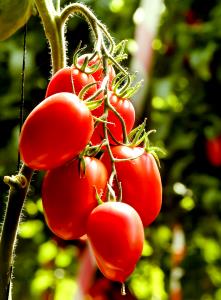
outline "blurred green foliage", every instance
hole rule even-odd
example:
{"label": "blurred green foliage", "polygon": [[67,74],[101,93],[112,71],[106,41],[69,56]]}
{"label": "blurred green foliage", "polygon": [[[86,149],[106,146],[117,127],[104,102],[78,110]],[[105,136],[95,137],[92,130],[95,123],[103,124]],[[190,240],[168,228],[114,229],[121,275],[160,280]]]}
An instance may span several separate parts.
{"label": "blurred green foliage", "polygon": [[[221,184],[220,167],[214,167],[208,159],[205,147],[206,138],[221,134],[220,90],[221,72],[221,1],[178,0],[165,0],[158,35],[152,43],[154,54],[153,68],[149,88],[144,100],[147,105],[142,115],[150,120],[148,126],[157,129],[157,133],[151,136],[153,142],[166,149],[167,155],[161,159],[161,171],[164,189],[164,195],[162,211],[159,217],[146,231],[146,239],[142,257],[134,273],[128,281],[128,287],[136,299],[143,300],[154,299],[163,300],[169,299],[170,282],[172,265],[171,258],[171,250],[174,224],[181,224],[184,230],[186,242],[186,254],[180,266],[183,270],[181,281],[183,292],[183,299],[194,300],[221,300]],[[36,173],[33,178],[31,188],[23,212],[16,252],[14,271],[14,300],[47,299],[52,295],[57,300],[71,300],[77,288],[76,278],[79,267],[79,258],[85,246],[85,241],[64,242],[53,236],[47,227],[42,213],[41,192],[42,173]],[[4,175],[15,174],[17,167],[17,144],[19,132],[19,110],[21,95],[21,76],[23,49],[23,28],[13,36],[0,44],[0,211],[0,215],[2,220],[7,192],[7,187],[1,182]],[[43,31],[38,16],[32,16],[28,23],[25,80],[25,117],[43,97],[50,75],[50,57]],[[126,38],[133,42],[135,26],[133,22],[133,15],[139,5],[139,1],[126,0],[116,1],[98,0],[80,1],[86,3],[107,26],[115,40],[119,41]],[[74,50],[80,40],[92,47],[91,39],[87,25],[79,15],[69,21],[67,31],[69,63]],[[62,5],[69,2],[62,0]]]}

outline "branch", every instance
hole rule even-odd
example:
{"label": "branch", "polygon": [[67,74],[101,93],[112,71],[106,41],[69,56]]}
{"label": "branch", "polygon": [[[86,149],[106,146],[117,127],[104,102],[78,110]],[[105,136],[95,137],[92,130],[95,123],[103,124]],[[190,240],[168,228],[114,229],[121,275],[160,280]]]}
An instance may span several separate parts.
{"label": "branch", "polygon": [[2,231],[0,242],[0,300],[8,300],[10,292],[10,285],[12,269],[13,261],[13,254],[17,235],[17,231],[21,213],[23,207],[24,201],[26,197],[29,185],[33,172],[31,169],[24,165],[21,168],[21,169],[17,175],[11,177],[7,176],[4,177],[4,182],[9,185],[10,189],[9,191],[8,202],[4,221]]}

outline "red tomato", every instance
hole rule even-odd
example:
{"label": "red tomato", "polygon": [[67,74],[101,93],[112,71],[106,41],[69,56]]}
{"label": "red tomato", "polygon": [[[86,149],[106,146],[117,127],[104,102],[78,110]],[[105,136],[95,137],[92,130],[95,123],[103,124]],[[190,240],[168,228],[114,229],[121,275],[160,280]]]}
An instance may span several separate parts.
{"label": "red tomato", "polygon": [[109,294],[112,288],[111,283],[111,281],[104,277],[97,279],[92,285],[90,288],[89,293],[90,297],[93,299],[109,300],[108,299],[107,294]]}
{"label": "red tomato", "polygon": [[107,202],[96,207],[89,216],[87,227],[87,234],[99,268],[105,277],[111,280],[123,283],[126,279],[133,271],[141,255],[144,241],[144,232],[142,222],[137,212],[129,205],[121,202]]}
{"label": "red tomato", "polygon": [[[110,103],[116,110],[121,116],[124,120],[126,126],[126,130],[127,134],[131,131],[134,125],[135,119],[135,111],[133,106],[129,99],[121,98],[115,95],[114,92],[110,92],[109,95],[109,99]],[[107,126],[116,140],[120,142],[123,142],[123,135],[122,126],[120,121],[116,114],[110,110],[109,109],[107,121],[109,122]],[[103,124],[99,123],[95,129],[91,140],[93,144],[98,144],[103,140],[104,136]],[[100,105],[97,109],[93,110],[93,115],[97,117],[100,117],[104,112],[104,105]],[[115,144],[116,144],[114,140],[109,135],[110,143],[114,145]]]}
{"label": "red tomato", "polygon": [[65,67],[56,72],[51,79],[48,85],[46,93],[46,98],[56,93],[63,92],[75,93],[74,94],[78,95],[81,90],[87,85],[93,83],[95,83],[88,90],[83,98],[86,99],[91,96],[97,91],[97,87],[96,86],[95,81],[92,75],[86,73],[79,70],[72,66],[73,67]]}
{"label": "red tomato", "polygon": [[[100,87],[104,77],[102,62],[102,58],[100,58],[97,56],[94,57],[94,58],[87,62],[89,67],[93,67],[95,65],[99,65],[96,71],[92,73],[92,75],[94,78],[97,83],[98,81],[98,88]],[[115,71],[112,65],[108,65],[108,69],[109,83],[111,86],[111,83],[116,74],[115,75]],[[90,58],[92,54],[88,53],[88,54],[81,55],[78,59],[77,61],[81,66],[84,62],[84,61],[87,57]]]}
{"label": "red tomato", "polygon": [[86,233],[86,225],[89,214],[97,205],[96,191],[100,197],[104,197],[108,178],[107,177],[107,170],[101,161],[95,158],[85,157],[85,166],[86,168],[84,175],[82,168],[80,173],[79,171],[79,160],[74,160],[58,168],[48,171],[45,175],[42,188],[42,199],[44,212],[47,223],[52,232],[61,238],[67,240],[75,239],[79,238]]}
{"label": "red tomato", "polygon": [[[160,211],[162,202],[162,187],[160,174],[154,157],[150,153],[146,153],[144,149],[140,147],[116,146],[111,148],[114,158],[131,158],[136,157],[138,158],[126,161],[116,162],[115,165],[118,179],[122,186],[122,201],[131,205],[139,214],[145,227],[155,220]],[[111,165],[109,156],[106,151],[101,158],[106,166],[109,173],[111,172]],[[116,186],[114,186],[117,195],[118,193]]]}
{"label": "red tomato", "polygon": [[93,132],[93,118],[91,113],[83,101],[80,100],[76,95],[69,93],[58,93],[47,98],[34,108],[25,121],[21,131],[19,143],[19,148],[22,160],[28,166],[33,169],[46,170],[60,166],[80,153],[85,147],[90,140]]}
{"label": "red tomato", "polygon": [[221,136],[219,136],[212,139],[207,140],[206,143],[206,149],[208,158],[211,164],[215,166],[221,166]]}

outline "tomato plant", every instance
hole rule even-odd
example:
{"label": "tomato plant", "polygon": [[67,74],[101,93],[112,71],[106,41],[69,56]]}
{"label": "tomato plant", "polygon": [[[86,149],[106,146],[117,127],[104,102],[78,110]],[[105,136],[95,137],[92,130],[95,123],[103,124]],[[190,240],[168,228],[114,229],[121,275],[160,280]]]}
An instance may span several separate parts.
{"label": "tomato plant", "polygon": [[[134,125],[135,119],[135,111],[133,105],[130,100],[117,96],[113,91],[109,91],[109,102],[113,107],[120,115],[124,119],[127,135],[131,131]],[[109,139],[111,144],[116,144],[115,140],[120,141],[118,142],[123,142],[123,131],[121,122],[117,115],[111,110],[109,110],[107,120],[107,127],[110,132]],[[99,144],[104,138],[104,131],[103,124],[99,123],[95,129],[91,140],[93,144]],[[96,117],[100,117],[104,112],[104,104],[92,111]],[[114,137],[112,139],[111,135]]]}
{"label": "tomato plant", "polygon": [[87,219],[90,213],[97,205],[96,192],[101,198],[105,198],[105,194],[107,181],[107,170],[101,161],[92,157],[84,157],[85,167],[81,165],[79,160],[74,160],[58,168],[48,171],[45,175],[42,187],[42,201],[46,220],[49,227],[57,236],[66,240],[79,238],[86,233],[86,227]]}
{"label": "tomato plant", "polygon": [[[123,283],[133,271],[141,255],[144,238],[144,225],[150,224],[156,217],[160,210],[162,193],[160,175],[153,156],[140,147],[120,146],[111,147],[112,145],[125,144],[132,138],[126,135],[131,132],[135,121],[135,110],[129,99],[141,84],[130,86],[134,78],[119,62],[127,56],[124,52],[126,42],[122,41],[117,46],[106,28],[86,6],[80,3],[71,3],[61,8],[60,1],[56,1],[56,8],[53,1],[33,0],[41,18],[50,49],[53,74],[46,91],[44,100],[33,109],[23,124],[19,139],[19,149],[23,163],[17,175],[4,178],[5,182],[10,186],[9,203],[5,216],[0,242],[0,274],[2,274],[0,282],[0,293],[3,299],[9,299],[13,251],[21,212],[34,170],[46,170],[42,187],[42,199],[45,218],[49,228],[56,236],[65,240],[80,239],[84,240],[87,234],[99,268],[107,278]],[[67,44],[65,38],[67,20],[73,14],[81,14],[90,25],[94,38],[94,53],[77,56],[77,49],[73,65],[67,67]],[[143,126],[132,132],[137,145],[146,141],[147,136]],[[24,89],[26,37],[27,27],[25,27],[24,36],[22,86],[22,98]],[[105,202],[106,198],[115,201],[114,188],[118,197],[122,193],[122,202],[111,201]],[[122,184],[122,192],[120,184],[111,186],[114,175]],[[96,157],[101,156],[105,146],[108,150],[99,161]],[[102,199],[105,203],[98,206]],[[122,295],[125,293],[123,284]],[[93,115],[89,109],[93,110]]]}
{"label": "tomato plant", "polygon": [[94,253],[99,268],[104,275],[109,279],[123,283],[133,271],[137,262],[141,255],[143,247],[144,233],[142,222],[137,212],[128,204],[120,202],[106,202],[96,207],[92,212],[89,217],[87,225],[87,234]]}
{"label": "tomato plant", "polygon": [[206,142],[206,150],[208,159],[212,165],[217,166],[221,166],[221,136],[218,136],[211,139],[208,139]]}
{"label": "tomato plant", "polygon": [[94,85],[90,86],[86,92],[84,96],[84,100],[85,99],[91,96],[95,93],[97,89],[95,81],[92,75],[86,73],[78,69],[73,66],[69,67],[65,67],[56,72],[52,77],[48,85],[46,92],[46,97],[48,97],[56,93],[63,92],[75,93],[74,94],[78,95],[83,88],[88,85],[94,83]]}
{"label": "tomato plant", "polygon": [[91,114],[84,102],[80,100],[76,95],[69,93],[58,93],[47,98],[37,105],[28,116],[23,125],[20,136],[19,144],[19,148],[23,162],[32,169],[45,170],[57,167],[71,159],[80,153],[88,143],[93,133],[93,119]]}
{"label": "tomato plant", "polygon": [[[122,201],[129,204],[137,210],[145,227],[155,220],[160,211],[162,202],[162,188],[161,179],[158,167],[154,158],[151,153],[147,153],[143,148],[139,147],[120,146],[122,145],[112,147],[112,151],[114,158],[121,159],[130,159],[125,161],[120,161],[115,163],[118,181],[121,182],[122,188]],[[109,173],[111,172],[111,162],[107,151],[105,152],[101,158],[107,168]],[[118,191],[116,184],[114,187],[117,195]]]}

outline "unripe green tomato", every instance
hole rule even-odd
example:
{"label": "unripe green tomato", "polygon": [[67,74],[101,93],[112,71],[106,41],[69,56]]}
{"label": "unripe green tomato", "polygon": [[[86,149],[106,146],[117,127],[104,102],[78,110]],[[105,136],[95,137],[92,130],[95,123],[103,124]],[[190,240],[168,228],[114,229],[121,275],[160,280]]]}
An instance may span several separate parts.
{"label": "unripe green tomato", "polygon": [[27,22],[31,14],[33,5],[33,0],[0,0],[0,41],[4,40],[8,38],[12,35]]}

